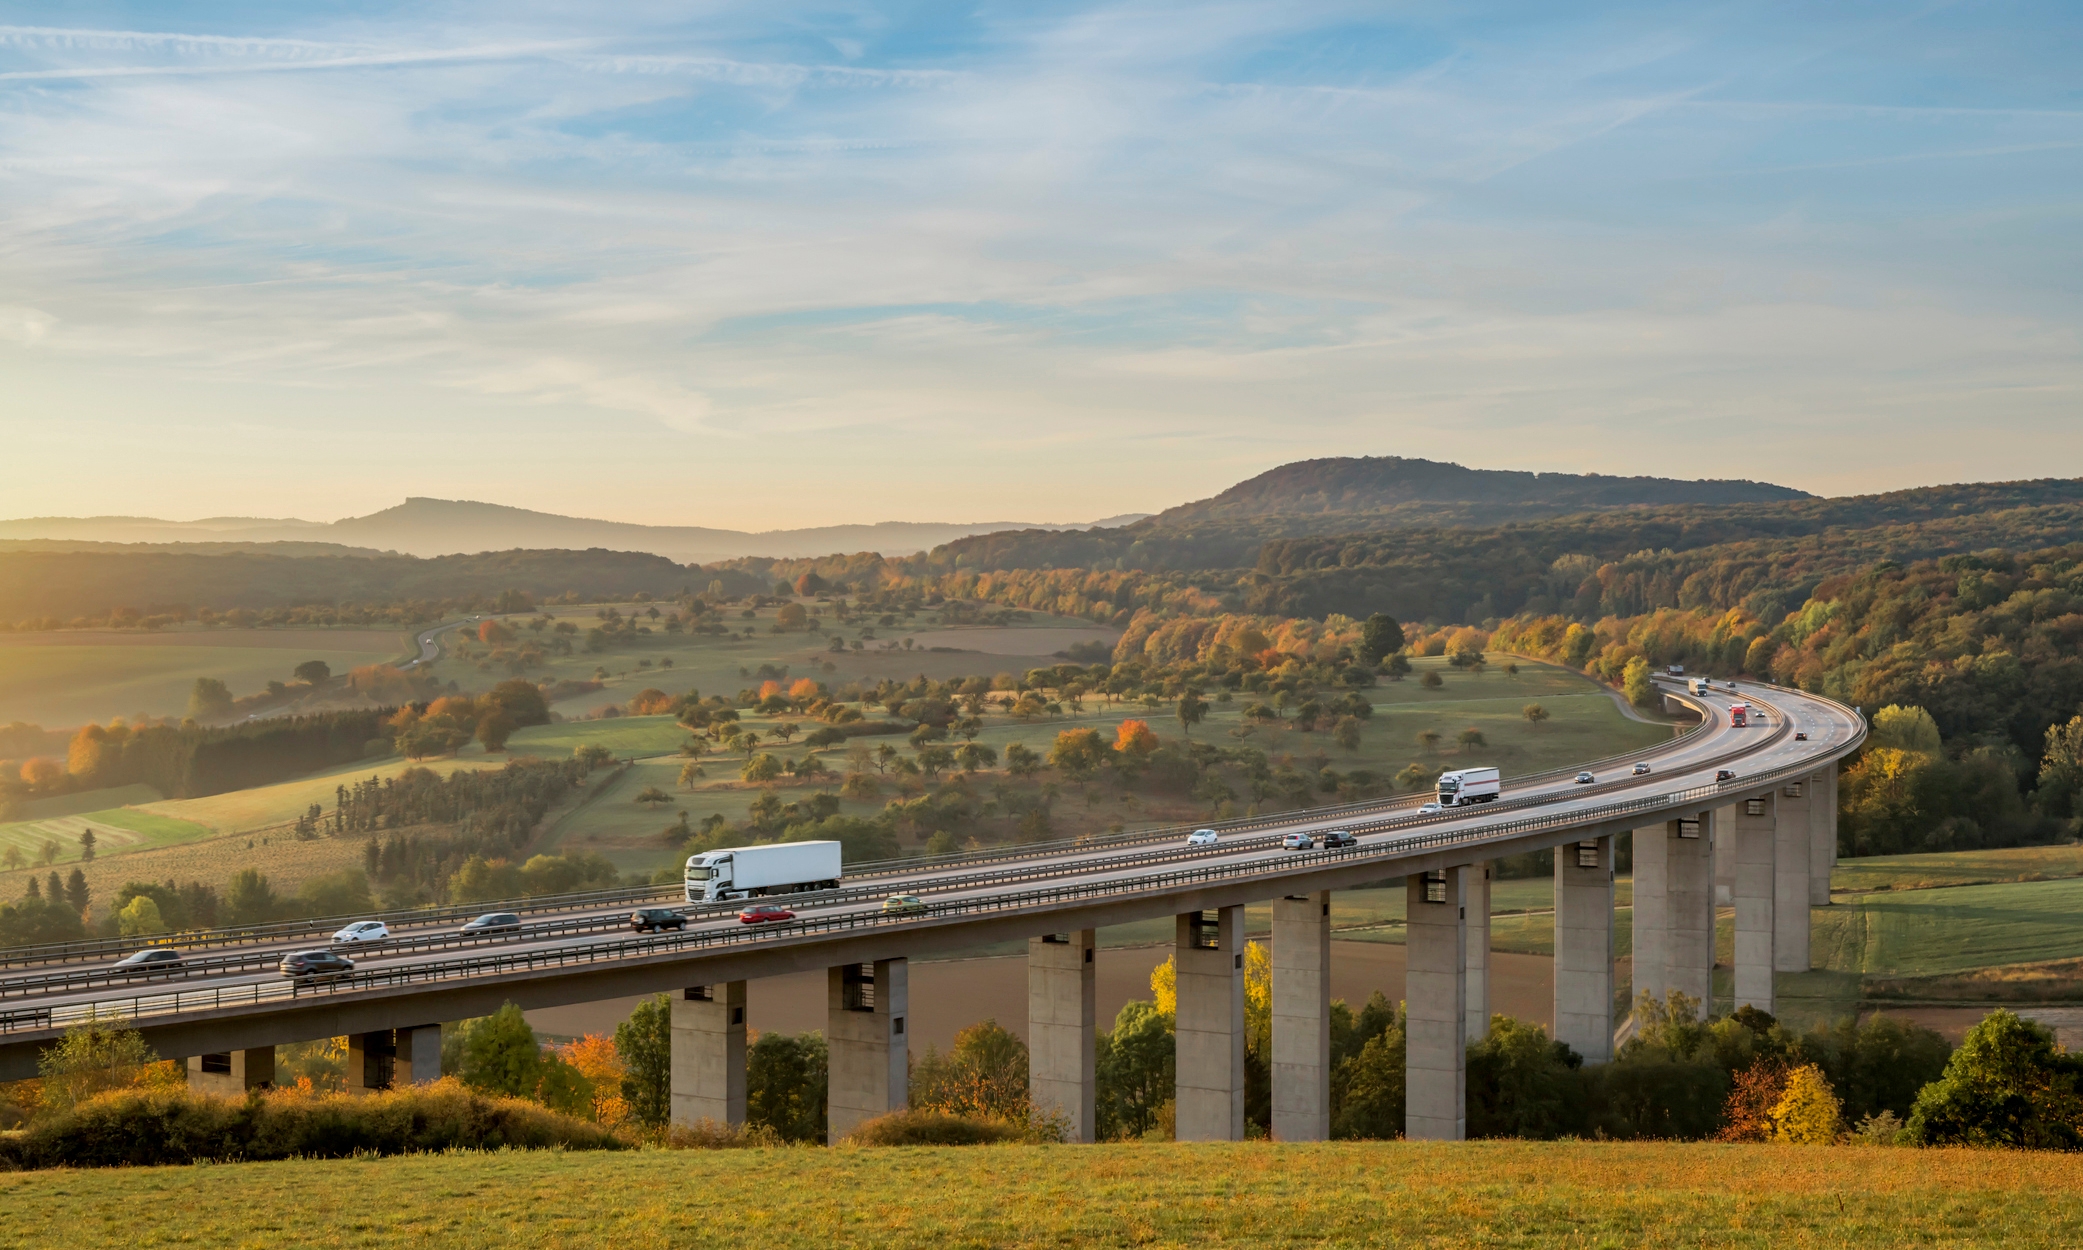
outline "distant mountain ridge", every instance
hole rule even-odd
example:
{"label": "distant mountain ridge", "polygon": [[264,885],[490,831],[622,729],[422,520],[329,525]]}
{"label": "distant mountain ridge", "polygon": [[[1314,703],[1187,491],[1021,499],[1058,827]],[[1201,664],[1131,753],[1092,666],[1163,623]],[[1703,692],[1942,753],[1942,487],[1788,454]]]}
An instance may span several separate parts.
{"label": "distant mountain ridge", "polygon": [[[1066,527],[1000,521],[964,523],[891,522],[805,528],[754,533],[707,527],[658,526],[577,518],[482,502],[412,497],[400,505],[365,516],[327,523],[293,519],[223,517],[181,522],[142,517],[34,518],[0,521],[0,540],[167,544],[222,543],[331,543],[378,552],[391,551],[425,557],[527,548],[578,550],[596,548],[653,553],[683,564],[705,563],[748,556],[787,558],[871,550],[890,557],[910,555],[973,534],[1015,529],[1049,530]],[[1123,524],[1142,519],[1142,513],[1095,524]]]}

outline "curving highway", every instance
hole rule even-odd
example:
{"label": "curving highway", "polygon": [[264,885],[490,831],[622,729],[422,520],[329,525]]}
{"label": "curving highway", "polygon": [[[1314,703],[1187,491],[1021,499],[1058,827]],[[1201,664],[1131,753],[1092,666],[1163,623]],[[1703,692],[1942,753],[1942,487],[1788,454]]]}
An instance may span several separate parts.
{"label": "curving highway", "polygon": [[[840,891],[798,897],[795,922],[746,927],[731,907],[677,906],[688,917],[685,931],[637,936],[625,928],[631,894],[604,901],[542,900],[516,935],[458,938],[454,912],[431,923],[399,923],[389,941],[356,952],[353,975],[319,987],[294,985],[273,970],[282,953],[324,945],[305,934],[225,936],[191,945],[182,971],[142,982],[114,976],[106,949],[65,951],[0,973],[0,1080],[33,1074],[36,1051],[72,1023],[91,1017],[132,1019],[163,1055],[210,1053],[485,1014],[506,1000],[536,1008],[930,953],[1373,883],[1610,834],[1729,804],[1816,772],[1858,747],[1865,725],[1851,708],[1801,692],[1745,684],[1741,696],[1671,694],[1705,714],[1703,726],[1641,755],[1596,765],[1591,785],[1559,773],[1507,781],[1501,801],[1426,816],[1412,799],[1230,823],[1216,846],[1189,848],[1172,832],[892,868],[851,877]],[[1283,851],[1282,834],[1335,829],[1356,833],[1358,845],[1340,850]],[[919,914],[885,915],[881,899],[892,893],[916,894],[926,906]],[[1747,728],[1730,727],[1726,707],[1739,699],[1764,713]],[[420,643],[438,653],[433,630]]]}

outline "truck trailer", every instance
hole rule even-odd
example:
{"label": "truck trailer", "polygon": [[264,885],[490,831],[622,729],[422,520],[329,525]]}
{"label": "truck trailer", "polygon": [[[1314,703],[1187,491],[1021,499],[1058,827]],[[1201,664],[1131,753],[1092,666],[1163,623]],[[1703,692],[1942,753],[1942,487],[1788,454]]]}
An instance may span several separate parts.
{"label": "truck trailer", "polygon": [[688,857],[685,868],[685,898],[690,903],[712,902],[837,888],[842,877],[842,845],[836,841],[806,841],[720,849]]}
{"label": "truck trailer", "polygon": [[1747,704],[1739,703],[1732,705],[1729,710],[1730,721],[1731,727],[1744,727],[1748,725],[1749,711]]}
{"label": "truck trailer", "polygon": [[1495,800],[1500,796],[1500,773],[1496,767],[1482,767],[1443,772],[1437,780],[1437,800],[1442,806],[1450,807]]}

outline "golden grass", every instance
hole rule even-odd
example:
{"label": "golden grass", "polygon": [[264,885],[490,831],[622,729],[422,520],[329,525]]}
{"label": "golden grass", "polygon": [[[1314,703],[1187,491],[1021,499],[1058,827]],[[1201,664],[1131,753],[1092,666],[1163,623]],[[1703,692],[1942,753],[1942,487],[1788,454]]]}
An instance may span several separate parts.
{"label": "golden grass", "polygon": [[[59,874],[66,877],[75,866],[85,873],[95,913],[99,917],[107,900],[126,882],[201,881],[222,891],[235,873],[248,866],[262,871],[278,894],[292,893],[307,878],[361,864],[366,837],[298,841],[285,831],[269,835],[216,837],[158,849],[103,857],[62,867]],[[13,899],[24,894],[29,876],[42,877],[50,870],[35,868],[0,874],[0,898]]]}
{"label": "golden grass", "polygon": [[8,1246],[116,1245],[419,1247],[481,1244],[507,1247],[672,1246],[1483,1246],[2067,1246],[2083,1241],[2083,1156],[1770,1146],[1496,1142],[1464,1145],[1360,1144],[647,1151],[623,1155],[535,1152],[0,1175]]}

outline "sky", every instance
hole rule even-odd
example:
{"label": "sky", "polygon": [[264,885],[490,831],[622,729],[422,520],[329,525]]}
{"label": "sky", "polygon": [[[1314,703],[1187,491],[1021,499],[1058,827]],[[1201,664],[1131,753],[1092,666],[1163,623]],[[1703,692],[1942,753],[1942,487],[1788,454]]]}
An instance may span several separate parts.
{"label": "sky", "polygon": [[1765,479],[1833,495],[1964,480],[2083,475],[2083,7],[2072,3],[1590,4],[787,4],[119,4],[10,2],[0,20],[0,515],[348,516],[427,494],[629,521],[752,529],[888,520],[1067,522],[1167,507],[1297,458],[1392,453],[1498,468]]}

